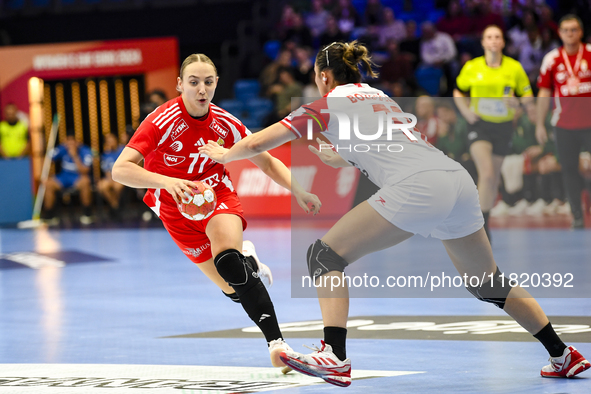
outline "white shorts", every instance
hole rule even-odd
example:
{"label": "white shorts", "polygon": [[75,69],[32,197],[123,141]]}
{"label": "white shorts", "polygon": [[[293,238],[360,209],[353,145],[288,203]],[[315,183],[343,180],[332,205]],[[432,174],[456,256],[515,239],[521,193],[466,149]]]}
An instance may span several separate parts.
{"label": "white shorts", "polygon": [[394,185],[382,187],[378,192],[368,199],[368,203],[382,216],[391,223],[403,230],[426,237],[430,235],[435,238],[443,240],[461,238],[476,232],[485,225],[479,202],[477,188],[467,171],[463,170],[450,171],[436,170],[416,173]]}

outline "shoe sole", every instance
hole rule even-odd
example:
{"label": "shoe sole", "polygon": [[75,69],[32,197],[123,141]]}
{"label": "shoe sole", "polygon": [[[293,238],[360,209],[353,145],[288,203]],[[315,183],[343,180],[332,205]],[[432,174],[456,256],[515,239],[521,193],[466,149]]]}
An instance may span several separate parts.
{"label": "shoe sole", "polygon": [[297,360],[294,360],[290,358],[282,351],[280,357],[281,361],[294,370],[301,373],[309,376],[321,378],[328,383],[341,387],[348,387],[351,383],[350,377],[346,376],[339,376],[335,374],[331,376],[327,375],[322,375],[317,372],[313,369],[308,367],[308,365]]}
{"label": "shoe sole", "polygon": [[566,374],[567,375],[563,375],[558,373],[549,373],[545,375],[542,371],[541,373],[541,377],[552,378],[572,378],[584,371],[591,368],[591,363],[586,360],[582,360],[570,368]]}

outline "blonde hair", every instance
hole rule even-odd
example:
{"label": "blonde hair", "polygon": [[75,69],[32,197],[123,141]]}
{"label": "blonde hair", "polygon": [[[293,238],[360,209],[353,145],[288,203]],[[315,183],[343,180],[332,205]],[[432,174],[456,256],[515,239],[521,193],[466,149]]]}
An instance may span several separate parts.
{"label": "blonde hair", "polygon": [[207,56],[203,54],[192,54],[187,57],[183,62],[180,69],[180,75],[179,75],[182,80],[183,76],[183,73],[186,67],[192,63],[201,62],[209,64],[213,67],[216,75],[217,77],[217,69],[215,65],[211,59]]}
{"label": "blonde hair", "polygon": [[373,62],[366,47],[355,40],[349,43],[339,42],[335,42],[326,46],[320,50],[316,58],[316,63],[320,72],[326,69],[331,70],[336,81],[343,83],[360,83],[362,79],[359,64],[371,78],[376,78],[379,74],[374,71],[372,67],[377,66]]}

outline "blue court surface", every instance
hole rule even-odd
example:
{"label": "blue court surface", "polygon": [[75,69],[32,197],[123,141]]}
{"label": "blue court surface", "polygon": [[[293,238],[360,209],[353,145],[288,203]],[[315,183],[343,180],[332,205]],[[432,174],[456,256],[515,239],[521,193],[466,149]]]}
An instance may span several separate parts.
{"label": "blue court surface", "polygon": [[[454,298],[388,297],[369,298],[368,293],[351,300],[348,354],[352,361],[354,381],[349,388],[341,388],[292,372],[286,375],[271,367],[264,339],[239,305],[231,302],[184,256],[162,228],[128,229],[30,230],[0,229],[0,393],[180,393],[353,393],[591,393],[591,370],[574,379],[544,379],[539,376],[540,368],[548,363],[546,349],[500,310],[472,298],[463,288],[452,294]],[[527,272],[533,288],[543,297],[538,300],[565,342],[591,358],[591,231],[512,229],[494,229],[494,255],[503,272]],[[288,223],[252,222],[244,235],[255,243],[260,259],[272,268],[275,282],[270,291],[285,336],[296,351],[310,352],[301,345],[321,345],[321,314],[316,299],[292,297],[292,263],[296,273],[304,263],[305,249],[300,251],[301,261],[292,261],[293,232]],[[439,241],[417,236],[396,247],[365,258],[350,267],[350,275],[361,275],[366,271],[382,275],[411,273],[410,267],[423,267],[424,271],[454,273],[452,265]],[[533,274],[557,273],[549,287],[573,284],[566,292],[544,293]]]}

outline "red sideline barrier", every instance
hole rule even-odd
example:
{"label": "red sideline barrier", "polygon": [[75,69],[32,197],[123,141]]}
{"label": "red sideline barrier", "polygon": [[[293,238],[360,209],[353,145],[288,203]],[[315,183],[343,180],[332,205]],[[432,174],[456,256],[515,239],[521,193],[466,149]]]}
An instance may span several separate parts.
{"label": "red sideline barrier", "polygon": [[[323,218],[343,216],[352,206],[359,178],[359,172],[353,167],[334,169],[325,165],[312,153],[307,148],[307,141],[297,142],[279,147],[269,152],[292,170],[293,175],[305,189],[317,194],[322,203],[321,214]],[[289,192],[266,176],[261,170],[248,160],[237,161],[226,165],[238,194],[245,212],[246,218],[282,218],[286,219],[293,218],[305,217],[306,215]]]}

